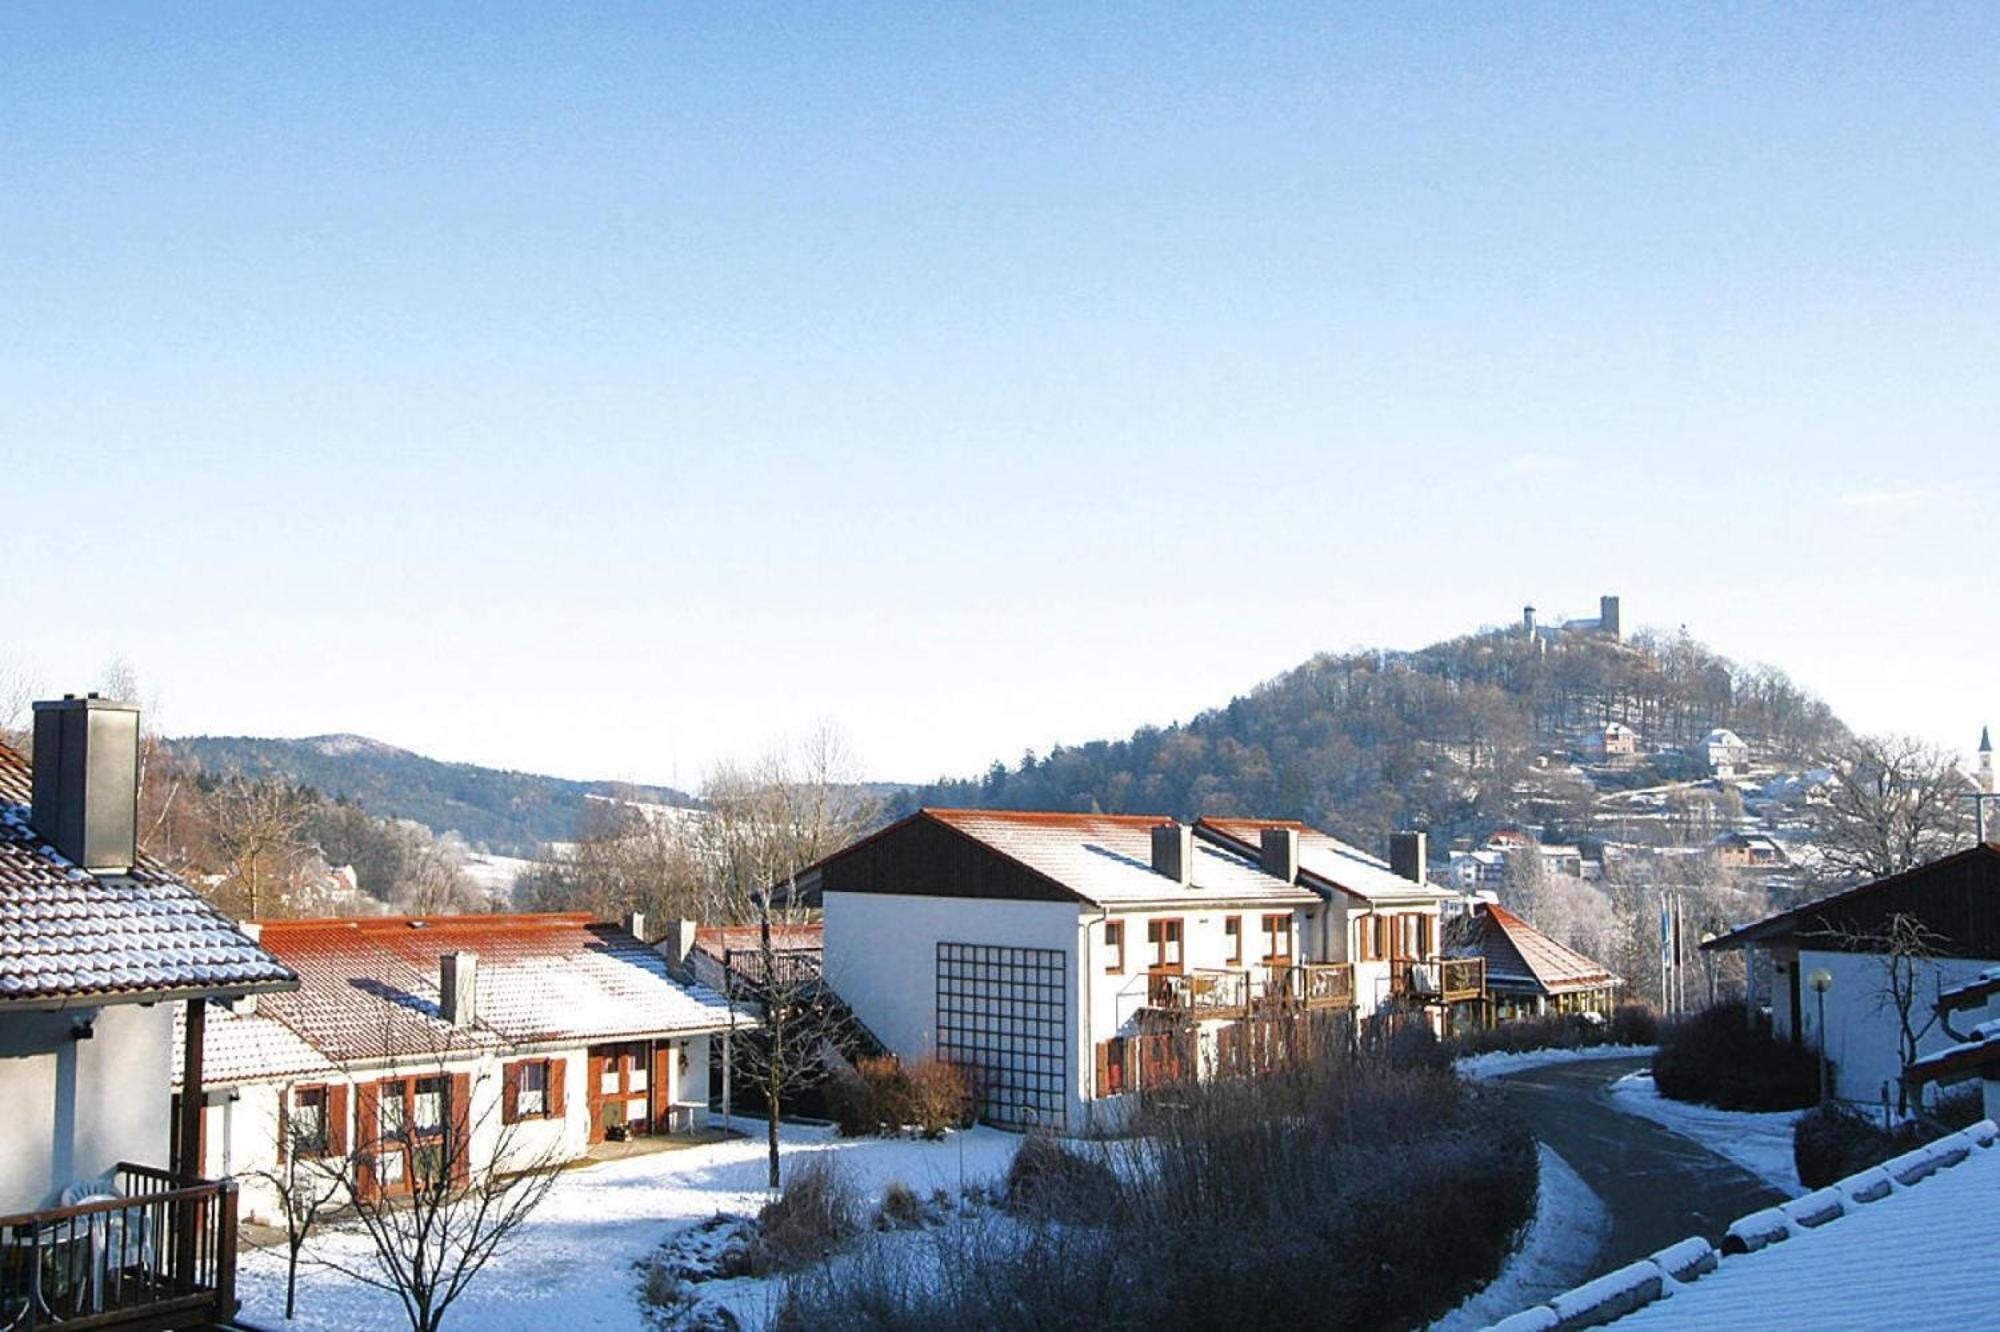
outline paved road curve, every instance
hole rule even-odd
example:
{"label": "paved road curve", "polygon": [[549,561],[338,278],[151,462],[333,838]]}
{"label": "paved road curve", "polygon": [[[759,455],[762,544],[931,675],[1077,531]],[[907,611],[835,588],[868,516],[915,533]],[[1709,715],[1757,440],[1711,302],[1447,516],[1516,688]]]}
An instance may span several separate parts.
{"label": "paved road curve", "polygon": [[1616,1079],[1648,1064],[1642,1058],[1550,1065],[1499,1078],[1493,1083],[1515,1102],[1539,1138],[1565,1159],[1605,1204],[1612,1221],[1611,1234],[1593,1274],[1601,1274],[1694,1234],[1718,1242],[1727,1226],[1742,1215],[1783,1201],[1785,1197],[1734,1163],[1649,1120],[1620,1112],[1611,1105],[1606,1088]]}

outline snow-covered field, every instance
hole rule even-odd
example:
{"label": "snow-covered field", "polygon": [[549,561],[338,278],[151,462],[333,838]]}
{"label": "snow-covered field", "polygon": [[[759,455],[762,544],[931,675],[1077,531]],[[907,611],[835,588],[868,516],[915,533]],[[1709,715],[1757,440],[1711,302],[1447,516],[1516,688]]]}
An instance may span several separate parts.
{"label": "snow-covered field", "polygon": [[1456,1070],[1465,1077],[1477,1080],[1497,1077],[1547,1065],[1606,1059],[1651,1057],[1658,1047],[1647,1045],[1603,1045],[1584,1048],[1546,1048],[1514,1052],[1502,1051],[1460,1058],[1455,1063]]}
{"label": "snow-covered field", "polygon": [[1610,1214],[1589,1187],[1562,1158],[1545,1145],[1540,1145],[1540,1168],[1535,1215],[1521,1244],[1494,1281],[1432,1326],[1429,1332],[1471,1332],[1554,1296],[1585,1279],[1610,1232]]}
{"label": "snow-covered field", "polygon": [[[635,1268],[665,1239],[719,1212],[753,1213],[767,1200],[765,1143],[760,1135],[596,1164],[566,1173],[524,1228],[519,1243],[488,1266],[446,1318],[447,1326],[496,1332],[518,1329],[641,1329],[647,1326],[639,1297],[643,1275]],[[890,1182],[900,1180],[923,1196],[938,1188],[957,1194],[963,1184],[985,1182],[1003,1174],[1021,1139],[995,1129],[975,1128],[934,1143],[899,1139],[838,1139],[828,1129],[787,1124],[782,1148],[787,1170],[808,1153],[833,1152],[872,1205]],[[313,1235],[301,1273],[300,1314],[293,1327],[340,1332],[406,1326],[394,1297],[310,1262],[315,1254],[360,1267],[367,1262],[367,1239],[353,1229],[331,1226]],[[246,1319],[270,1327],[283,1326],[284,1266],[282,1249],[244,1253],[238,1284]],[[753,1324],[775,1309],[777,1282],[728,1282],[727,1301]]]}
{"label": "snow-covered field", "polygon": [[1669,1099],[1659,1093],[1649,1072],[1639,1071],[1617,1080],[1611,1087],[1610,1103],[1624,1112],[1649,1118],[1744,1167],[1790,1198],[1805,1192],[1797,1174],[1793,1156],[1793,1125],[1803,1111],[1751,1112],[1726,1110]]}

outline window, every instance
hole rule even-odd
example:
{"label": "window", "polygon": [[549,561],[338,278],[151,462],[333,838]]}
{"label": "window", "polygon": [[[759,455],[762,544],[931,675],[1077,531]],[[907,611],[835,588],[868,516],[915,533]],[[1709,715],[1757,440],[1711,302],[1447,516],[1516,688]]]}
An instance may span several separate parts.
{"label": "window", "polygon": [[1388,934],[1389,918],[1381,915],[1370,915],[1362,918],[1359,923],[1359,934],[1360,956],[1363,961],[1381,961],[1388,955]]}
{"label": "window", "polygon": [[[438,1185],[465,1177],[468,1164],[465,1152],[452,1150],[453,1142],[466,1142],[465,1110],[471,1081],[468,1074],[438,1075],[423,1077],[391,1077],[363,1086],[356,1122],[364,1155],[363,1185],[381,1191],[406,1191],[413,1185]],[[329,1100],[334,1110],[331,1133],[338,1136],[341,1097],[336,1095]]]}
{"label": "window", "polygon": [[1109,973],[1122,973],[1125,967],[1124,948],[1124,926],[1122,921],[1113,920],[1105,922],[1104,933],[1107,961],[1105,970]]}
{"label": "window", "polygon": [[1114,1037],[1098,1044],[1098,1096],[1118,1095],[1126,1090],[1126,1043],[1123,1037]]}
{"label": "window", "polygon": [[1292,918],[1288,913],[1263,916],[1264,958],[1267,962],[1288,962],[1291,954],[1291,930]]}
{"label": "window", "polygon": [[1183,964],[1183,921],[1178,918],[1149,920],[1148,925],[1148,941],[1151,952],[1150,966],[1157,971],[1180,972]]}
{"label": "window", "polygon": [[1434,919],[1427,915],[1417,915],[1417,935],[1418,957],[1428,959],[1434,952]]}
{"label": "window", "polygon": [[1242,921],[1240,916],[1229,916],[1224,919],[1224,928],[1227,962],[1233,966],[1242,963]]}
{"label": "window", "polygon": [[547,1095],[548,1061],[530,1061],[521,1066],[517,1085],[515,1106],[517,1117],[539,1117],[547,1112],[548,1100]]}
{"label": "window", "polygon": [[324,1086],[302,1087],[294,1091],[289,1130],[291,1151],[302,1156],[319,1156],[327,1154],[330,1142],[329,1133],[328,1088]]}

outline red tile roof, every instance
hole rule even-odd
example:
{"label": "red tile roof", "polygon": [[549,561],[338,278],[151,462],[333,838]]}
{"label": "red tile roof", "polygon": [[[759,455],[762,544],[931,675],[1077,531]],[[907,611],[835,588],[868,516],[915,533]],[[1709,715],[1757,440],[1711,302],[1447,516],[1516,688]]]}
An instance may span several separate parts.
{"label": "red tile roof", "polygon": [[1481,904],[1473,920],[1471,939],[1450,951],[1458,954],[1483,956],[1489,988],[1527,988],[1549,995],[1620,985],[1621,980],[1592,960],[1548,937],[1517,915],[1495,904]]}
{"label": "red tile roof", "polygon": [[[576,914],[406,917],[265,922],[263,945],[298,971],[301,991],[260,1001],[259,1013],[276,1017],[334,1062],[545,1043],[586,1043],[720,1029],[730,1023],[720,996],[673,979],[662,955],[622,929]],[[440,1014],[440,957],[451,952],[477,953],[474,1024],[453,1028]]]}
{"label": "red tile roof", "polygon": [[32,772],[27,757],[0,743],[0,1004],[188,997],[290,986],[296,978],[199,894],[154,861],[144,858],[127,873],[90,873],[72,864],[31,828]]}

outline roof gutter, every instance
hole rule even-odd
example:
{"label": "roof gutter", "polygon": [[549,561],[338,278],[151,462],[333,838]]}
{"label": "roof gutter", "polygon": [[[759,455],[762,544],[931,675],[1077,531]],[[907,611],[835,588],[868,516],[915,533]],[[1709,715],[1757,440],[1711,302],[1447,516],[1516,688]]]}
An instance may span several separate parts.
{"label": "roof gutter", "polygon": [[53,996],[24,996],[0,998],[0,1011],[39,1011],[60,1012],[80,1008],[101,1008],[127,1004],[151,1005],[156,1003],[198,999],[233,999],[250,995],[293,992],[301,989],[301,983],[295,978],[287,981],[271,981],[221,987],[168,988],[139,991],[123,991]]}

